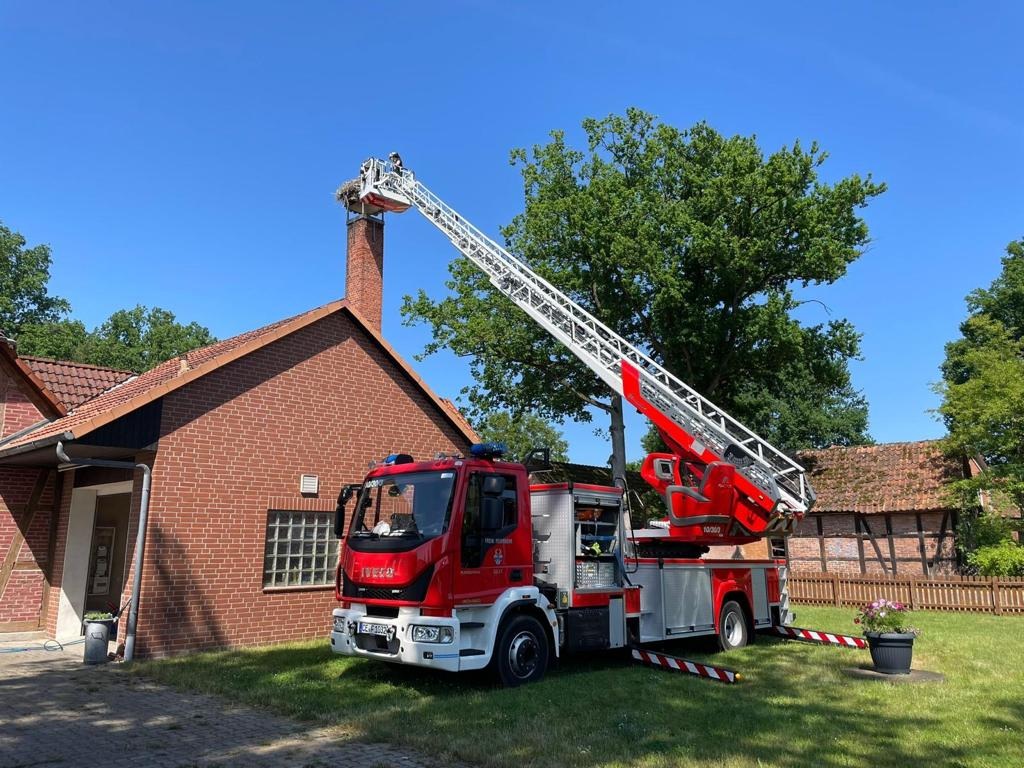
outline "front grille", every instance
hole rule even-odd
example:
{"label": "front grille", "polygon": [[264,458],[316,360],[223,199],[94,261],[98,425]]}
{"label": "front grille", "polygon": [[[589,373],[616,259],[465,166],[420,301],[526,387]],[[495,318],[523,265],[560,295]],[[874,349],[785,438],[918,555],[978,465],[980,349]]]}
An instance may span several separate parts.
{"label": "front grille", "polygon": [[382,600],[393,599],[403,599],[397,596],[403,591],[399,589],[391,589],[369,586],[360,586],[352,585],[354,594],[350,594],[347,590],[344,596],[356,596],[368,599],[378,599]]}
{"label": "front grille", "polygon": [[400,647],[400,641],[396,638],[388,640],[384,637],[374,635],[356,634],[354,639],[357,647],[362,650],[376,653],[397,654]]}
{"label": "front grille", "polygon": [[389,600],[413,602],[420,602],[425,598],[428,587],[433,574],[433,566],[429,566],[422,574],[409,584],[403,587],[385,587],[378,585],[366,585],[355,582],[346,577],[343,584],[343,597],[358,600]]}

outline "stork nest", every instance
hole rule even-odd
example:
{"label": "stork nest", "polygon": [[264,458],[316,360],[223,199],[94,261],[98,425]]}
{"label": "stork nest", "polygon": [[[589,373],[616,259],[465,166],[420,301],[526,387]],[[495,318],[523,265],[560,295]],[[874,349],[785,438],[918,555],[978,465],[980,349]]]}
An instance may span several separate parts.
{"label": "stork nest", "polygon": [[341,184],[335,192],[336,201],[346,205],[352,205],[359,202],[360,180],[358,177]]}

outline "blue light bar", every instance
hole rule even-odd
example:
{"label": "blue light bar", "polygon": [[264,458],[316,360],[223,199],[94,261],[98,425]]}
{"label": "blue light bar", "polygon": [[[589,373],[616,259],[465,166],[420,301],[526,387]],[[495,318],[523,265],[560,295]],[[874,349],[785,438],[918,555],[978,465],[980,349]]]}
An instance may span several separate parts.
{"label": "blue light bar", "polygon": [[507,452],[507,446],[501,442],[489,442],[483,443],[473,444],[470,449],[470,455],[475,458],[486,459],[498,458]]}
{"label": "blue light bar", "polygon": [[382,463],[386,465],[404,464],[413,462],[413,458],[411,455],[399,453],[391,454],[384,458]]}

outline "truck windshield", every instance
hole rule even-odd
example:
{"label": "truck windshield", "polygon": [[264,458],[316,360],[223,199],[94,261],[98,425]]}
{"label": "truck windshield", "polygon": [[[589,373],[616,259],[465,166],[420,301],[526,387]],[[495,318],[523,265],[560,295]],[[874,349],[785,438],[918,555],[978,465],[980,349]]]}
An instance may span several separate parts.
{"label": "truck windshield", "polygon": [[359,497],[351,530],[352,538],[383,538],[402,537],[426,540],[440,535],[447,530],[451,512],[455,475],[454,471],[437,471],[394,475],[370,479],[365,482]]}

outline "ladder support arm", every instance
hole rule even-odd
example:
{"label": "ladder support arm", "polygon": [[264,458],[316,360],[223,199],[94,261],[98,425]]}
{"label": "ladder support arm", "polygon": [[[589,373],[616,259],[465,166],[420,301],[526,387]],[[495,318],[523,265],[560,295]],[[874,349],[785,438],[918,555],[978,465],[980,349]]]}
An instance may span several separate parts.
{"label": "ladder support arm", "polygon": [[726,413],[605,325],[472,224],[418,180],[409,169],[372,157],[361,168],[361,198],[389,211],[400,212],[413,206],[443,233],[461,253],[486,274],[492,285],[580,359],[614,392],[621,395],[654,422],[687,459],[707,463],[728,458],[737,467],[737,488],[768,515],[801,516],[813,505],[814,496],[801,465]]}

